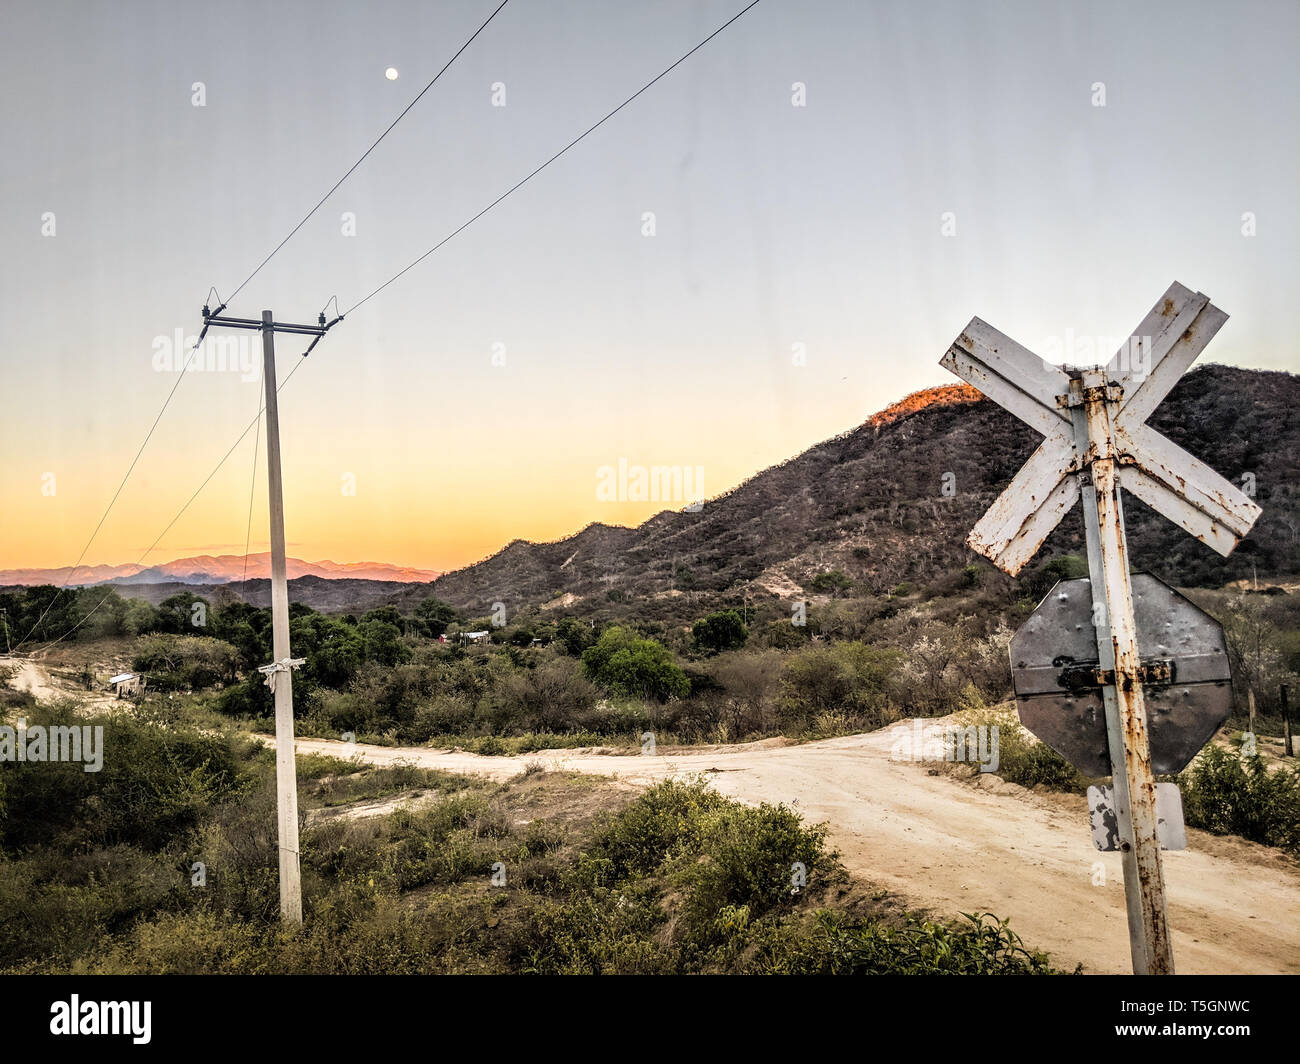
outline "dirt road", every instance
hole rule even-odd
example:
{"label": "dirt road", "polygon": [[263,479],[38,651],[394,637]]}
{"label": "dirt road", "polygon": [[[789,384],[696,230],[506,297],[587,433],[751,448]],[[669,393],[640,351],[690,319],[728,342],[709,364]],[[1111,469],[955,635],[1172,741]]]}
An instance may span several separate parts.
{"label": "dirt road", "polygon": [[12,658],[0,655],[0,674],[9,669],[16,670],[8,685],[16,690],[29,693],[39,701],[51,701],[63,696],[67,693],[55,687],[47,670],[36,662],[26,658]]}
{"label": "dirt road", "polygon": [[11,688],[31,694],[39,702],[49,702],[70,697],[77,702],[81,713],[103,710],[120,710],[124,704],[113,697],[100,691],[90,692],[66,679],[53,676],[43,663],[28,658],[0,655],[0,678],[10,672],[14,673],[7,683]]}
{"label": "dirt road", "polygon": [[[617,777],[636,784],[705,773],[719,793],[747,802],[781,802],[796,807],[810,822],[828,821],[832,840],[849,870],[904,897],[908,904],[946,916],[980,910],[1008,917],[1029,946],[1049,951],[1062,968],[1082,962],[1087,972],[1128,972],[1130,963],[1119,855],[1094,851],[1082,802],[994,783],[989,790],[947,775],[930,775],[925,765],[891,759],[889,730],[796,746],[770,742],[699,752],[634,757],[553,750],[523,757],[485,757],[467,753],[357,745],[350,748],[366,763],[381,765],[404,760],[425,767],[505,779],[520,772],[528,761],[541,761],[549,767]],[[1237,840],[1223,840],[1191,831],[1190,850],[1164,854],[1177,970],[1182,973],[1300,973],[1300,870],[1275,851]],[[297,750],[344,756],[343,743],[303,738]]]}

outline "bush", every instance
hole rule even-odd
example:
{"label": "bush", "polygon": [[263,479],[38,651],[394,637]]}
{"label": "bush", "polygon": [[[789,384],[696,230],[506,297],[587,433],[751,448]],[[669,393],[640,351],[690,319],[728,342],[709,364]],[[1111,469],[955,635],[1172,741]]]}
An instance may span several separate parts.
{"label": "bush", "polygon": [[240,772],[235,741],[171,721],[165,727],[123,714],[81,716],[70,706],[35,710],[27,727],[58,725],[103,728],[102,768],[88,773],[83,763],[70,761],[18,762],[5,766],[7,817],[0,826],[2,844],[12,852],[40,845],[69,849],[90,845],[132,844],[154,851],[198,824],[210,808],[238,794],[246,781]]}
{"label": "bush", "polygon": [[820,912],[815,933],[778,951],[764,963],[764,971],[788,974],[889,975],[938,974],[979,975],[1004,974],[1055,974],[1046,954],[1026,949],[1018,936],[1008,928],[1009,921],[982,914],[963,914],[963,922],[940,924],[912,916],[900,927],[878,922],[854,926],[835,913]]}
{"label": "bush", "polygon": [[1185,824],[1219,834],[1233,834],[1300,855],[1300,765],[1282,765],[1270,771],[1260,756],[1245,757],[1211,743],[1176,779],[1183,796]]}
{"label": "bush", "polygon": [[137,639],[132,664],[134,670],[148,674],[149,685],[157,690],[200,689],[222,682],[235,682],[239,655],[236,648],[216,638],[187,635],[160,634]]}
{"label": "bush", "polygon": [[841,571],[837,569],[822,572],[813,577],[809,585],[810,590],[816,593],[824,593],[836,597],[846,592],[853,587],[853,581]]}
{"label": "bush", "polygon": [[728,723],[733,732],[738,736],[765,729],[779,689],[782,660],[779,653],[768,650],[757,652],[735,652],[718,657],[713,664],[712,677],[724,692],[725,706],[730,718]]}
{"label": "bush", "polygon": [[963,726],[981,726],[998,729],[998,767],[995,774],[1006,781],[1028,788],[1041,785],[1050,789],[1074,793],[1084,793],[1089,782],[1073,765],[1046,744],[1038,740],[1020,724],[1014,709],[986,711],[969,716],[962,721]]}
{"label": "bush", "polygon": [[661,702],[684,697],[689,693],[690,684],[681,668],[675,664],[669,651],[655,640],[639,638],[627,629],[616,626],[605,631],[597,642],[582,654],[583,669],[589,677],[615,694],[633,697],[652,698]]}
{"label": "bush", "polygon": [[491,698],[494,731],[560,731],[574,726],[588,715],[596,704],[597,692],[576,661],[565,657],[551,657],[535,667],[511,672],[498,685]]}
{"label": "bush", "polygon": [[858,641],[810,648],[795,655],[787,661],[781,676],[782,696],[780,704],[780,719],[787,728],[805,729],[816,716],[836,712],[846,714],[861,726],[874,729],[898,718],[891,704],[895,677],[903,657],[896,649],[870,647]]}
{"label": "bush", "polygon": [[694,623],[692,630],[692,636],[697,649],[710,654],[716,654],[723,651],[738,649],[744,645],[748,635],[748,631],[739,614],[734,610],[724,610],[713,613]]}

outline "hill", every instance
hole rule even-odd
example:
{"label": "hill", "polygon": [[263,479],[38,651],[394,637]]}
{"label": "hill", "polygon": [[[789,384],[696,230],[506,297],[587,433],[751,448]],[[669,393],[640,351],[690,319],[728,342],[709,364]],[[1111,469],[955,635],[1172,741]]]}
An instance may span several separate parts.
{"label": "hill", "polygon": [[[1037,446],[1039,435],[967,385],[950,385],[915,393],[850,430],[752,478],[693,513],[664,511],[634,529],[595,524],[552,544],[516,541],[480,563],[440,577],[432,587],[437,596],[468,610],[485,612],[493,601],[535,605],[565,596],[566,604],[679,593],[804,595],[816,574],[838,568],[865,589],[882,593],[903,582],[927,583],[974,563],[993,569],[963,544],[969,529]],[[1184,586],[1217,585],[1257,573],[1278,576],[1300,571],[1300,516],[1295,499],[1300,473],[1300,376],[1210,365],[1190,371],[1149,419],[1153,426],[1236,484],[1250,473],[1263,514],[1254,531],[1226,560],[1127,494],[1126,512],[1134,564]],[[1077,507],[1048,540],[1042,555],[1083,552],[1083,521]],[[424,587],[403,589],[392,600],[414,601],[428,593]]]}

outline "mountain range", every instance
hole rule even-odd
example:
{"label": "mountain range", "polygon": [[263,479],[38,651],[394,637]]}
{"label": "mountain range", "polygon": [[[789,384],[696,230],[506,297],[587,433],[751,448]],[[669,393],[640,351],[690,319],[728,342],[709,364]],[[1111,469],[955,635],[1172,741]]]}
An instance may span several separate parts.
{"label": "mountain range", "polygon": [[[172,583],[205,585],[231,583],[247,579],[270,579],[270,553],[263,552],[247,555],[198,555],[151,566],[136,564],[81,566],[75,572],[69,567],[54,569],[18,569],[0,570],[0,585],[62,585],[66,582],[78,586],[112,584],[121,586]],[[337,563],[329,560],[310,562],[295,558],[287,558],[287,571],[290,579],[311,576],[327,579],[349,579],[403,583],[424,582],[436,579],[440,572],[376,562]]]}

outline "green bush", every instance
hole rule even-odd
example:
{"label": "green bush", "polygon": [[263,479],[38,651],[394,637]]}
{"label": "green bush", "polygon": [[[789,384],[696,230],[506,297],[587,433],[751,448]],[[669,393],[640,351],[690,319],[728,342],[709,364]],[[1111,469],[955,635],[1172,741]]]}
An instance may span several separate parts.
{"label": "green bush", "polygon": [[234,682],[239,656],[238,649],[219,639],[203,636],[161,634],[141,638],[136,641],[132,664],[134,670],[147,674],[149,685],[157,690],[202,689],[220,682]]}
{"label": "green bush", "polygon": [[583,669],[590,678],[618,695],[655,699],[659,701],[685,697],[689,693],[690,684],[681,668],[673,661],[671,653],[656,640],[640,638],[627,629],[616,626],[606,630],[597,642],[582,654]]}
{"label": "green bush", "polygon": [[873,975],[955,974],[959,975],[1028,974],[1056,974],[1046,954],[1026,949],[1018,935],[1011,931],[1007,922],[985,914],[963,914],[963,922],[941,924],[911,916],[900,926],[879,922],[853,925],[836,913],[821,912],[812,935],[780,943],[762,958],[762,970],[769,973],[800,974]]}
{"label": "green bush", "polygon": [[1033,737],[1019,722],[1016,712],[1012,710],[986,710],[963,717],[962,726],[980,726],[998,729],[998,765],[996,775],[1009,782],[1028,788],[1041,785],[1050,789],[1074,793],[1085,793],[1089,781],[1073,765],[1047,745]]}
{"label": "green bush", "polygon": [[900,652],[891,648],[875,648],[856,641],[825,646],[814,646],[789,657],[781,674],[782,697],[779,708],[780,721],[788,728],[806,729],[819,717],[829,714],[843,714],[859,726],[870,728],[878,727],[898,718],[892,706],[895,678],[902,660]]}
{"label": "green bush", "polygon": [[83,762],[61,761],[5,763],[7,816],[0,825],[0,843],[12,853],[41,845],[73,850],[79,846],[130,843],[152,851],[197,825],[210,808],[237,795],[245,783],[235,741],[174,722],[164,727],[124,714],[80,715],[74,707],[63,705],[31,711],[27,727],[55,725],[102,728],[102,768],[88,773]]}
{"label": "green bush", "polygon": [[845,593],[853,587],[853,581],[839,569],[820,572],[813,577],[808,586],[812,592],[829,594],[833,597],[837,597],[841,594]]}
{"label": "green bush", "polygon": [[748,636],[748,631],[740,615],[734,610],[721,610],[713,613],[695,622],[692,628],[692,637],[697,649],[705,653],[716,654],[724,651],[738,649],[744,645]]}
{"label": "green bush", "polygon": [[1176,779],[1183,797],[1185,823],[1217,834],[1233,834],[1300,855],[1300,765],[1282,765],[1270,770],[1260,756],[1245,757],[1211,743]]}

